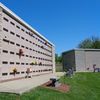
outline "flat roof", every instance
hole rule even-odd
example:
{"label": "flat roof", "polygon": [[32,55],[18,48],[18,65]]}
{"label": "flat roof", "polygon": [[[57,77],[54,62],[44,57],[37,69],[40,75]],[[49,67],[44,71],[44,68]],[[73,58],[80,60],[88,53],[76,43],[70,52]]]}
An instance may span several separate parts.
{"label": "flat roof", "polygon": [[100,51],[100,49],[79,49],[75,48],[77,49],[73,49],[66,51],[64,51],[63,54],[66,53],[73,51]]}
{"label": "flat roof", "polygon": [[18,16],[9,9],[4,5],[0,2],[0,7],[3,9],[16,19],[22,23],[26,26],[31,30],[34,32],[46,41],[50,43],[52,46],[56,46],[48,40],[48,39],[43,36],[37,31],[33,28],[31,28],[33,27],[28,24]]}
{"label": "flat roof", "polygon": [[72,50],[81,51],[100,51],[100,49],[74,49]]}

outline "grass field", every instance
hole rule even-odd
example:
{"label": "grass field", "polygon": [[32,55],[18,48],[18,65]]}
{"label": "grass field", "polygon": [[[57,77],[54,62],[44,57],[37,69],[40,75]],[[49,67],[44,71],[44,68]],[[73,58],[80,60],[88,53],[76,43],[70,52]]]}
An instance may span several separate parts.
{"label": "grass field", "polygon": [[76,75],[71,78],[65,77],[63,77],[59,80],[62,82],[70,85],[70,91],[66,93],[62,93],[55,90],[53,90],[41,87],[38,87],[34,89],[29,92],[25,93],[22,95],[21,96],[19,95],[14,94],[0,93],[0,100],[100,100],[100,73],[77,73]]}

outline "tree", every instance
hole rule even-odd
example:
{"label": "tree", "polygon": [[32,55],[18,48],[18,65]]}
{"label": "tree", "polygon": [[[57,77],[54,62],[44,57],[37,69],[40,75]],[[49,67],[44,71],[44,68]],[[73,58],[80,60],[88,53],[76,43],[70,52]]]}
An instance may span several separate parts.
{"label": "tree", "polygon": [[58,63],[62,63],[62,55],[61,55],[59,56],[58,57]]}
{"label": "tree", "polygon": [[92,37],[93,45],[92,43],[92,48],[96,49],[100,49],[100,38],[96,37]]}
{"label": "tree", "polygon": [[55,54],[55,62],[58,63],[58,54]]}
{"label": "tree", "polygon": [[79,42],[78,48],[82,48],[87,49],[85,48],[94,49],[100,49],[100,38],[93,36],[90,38],[88,38],[84,40],[80,43]]}
{"label": "tree", "polygon": [[55,54],[55,62],[58,63],[62,63],[62,55],[58,56],[58,54]]}

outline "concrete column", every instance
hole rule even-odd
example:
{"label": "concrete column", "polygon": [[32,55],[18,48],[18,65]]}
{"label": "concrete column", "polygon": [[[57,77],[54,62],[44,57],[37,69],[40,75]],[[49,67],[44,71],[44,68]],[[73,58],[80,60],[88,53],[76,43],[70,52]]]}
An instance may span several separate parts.
{"label": "concrete column", "polygon": [[55,47],[53,45],[52,50],[52,54],[53,66],[53,73],[55,73]]}
{"label": "concrete column", "polygon": [[86,70],[86,68],[85,65],[86,67],[85,62],[86,64],[85,59],[85,54],[84,50],[76,50],[75,53],[75,57],[76,67],[76,71],[79,72],[85,72]]}
{"label": "concrete column", "polygon": [[2,76],[1,73],[2,68],[1,70],[2,65],[1,67],[1,61],[2,57],[1,56],[2,44],[2,8],[0,6],[0,81]]}

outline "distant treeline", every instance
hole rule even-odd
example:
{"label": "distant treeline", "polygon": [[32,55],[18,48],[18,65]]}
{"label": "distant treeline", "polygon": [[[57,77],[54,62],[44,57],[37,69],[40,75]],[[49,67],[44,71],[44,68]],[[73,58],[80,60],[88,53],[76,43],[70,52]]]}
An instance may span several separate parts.
{"label": "distant treeline", "polygon": [[62,63],[62,55],[55,54],[55,60],[56,64],[61,63]]}
{"label": "distant treeline", "polygon": [[[100,49],[100,37],[93,36],[89,38],[87,38],[83,40],[78,44],[77,48],[82,49],[80,48],[85,49]],[[59,63],[61,64],[62,62],[62,54],[60,55],[59,56],[56,52],[55,56],[55,60],[56,64],[60,64]]]}

